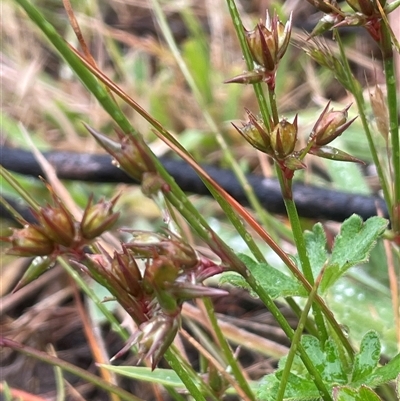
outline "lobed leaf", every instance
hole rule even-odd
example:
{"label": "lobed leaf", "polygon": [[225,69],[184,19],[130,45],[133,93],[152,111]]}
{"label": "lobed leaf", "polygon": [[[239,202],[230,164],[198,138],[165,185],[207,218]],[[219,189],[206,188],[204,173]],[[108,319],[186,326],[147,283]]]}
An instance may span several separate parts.
{"label": "lobed leaf", "polygon": [[376,369],[369,375],[354,383],[352,383],[352,387],[362,386],[363,385],[367,385],[373,388],[393,380],[395,380],[398,375],[400,375],[400,354],[398,354],[389,362],[385,365]]}
{"label": "lobed leaf", "polygon": [[333,393],[334,401],[381,401],[381,399],[373,390],[365,386],[363,386],[358,389],[350,388],[351,387],[346,387],[334,388]]}
{"label": "lobed leaf", "polygon": [[381,349],[381,344],[378,335],[375,331],[370,331],[365,334],[362,340],[360,346],[360,351],[355,357],[353,368],[352,377],[352,382],[356,382],[363,379],[374,371],[378,365],[380,357]]}
{"label": "lobed leaf", "polygon": [[[315,401],[320,400],[320,395],[318,390],[312,381],[304,379],[291,373],[288,378],[288,380],[283,401]],[[261,382],[257,394],[257,400],[262,401],[274,401],[276,400],[280,382],[279,372],[265,376]]]}
{"label": "lobed leaf", "polygon": [[[295,296],[306,296],[306,292],[299,282],[276,269],[266,263],[258,263],[246,255],[242,254],[238,254],[239,257],[262,287],[266,290],[272,299],[276,299],[280,297]],[[227,273],[221,276],[220,284],[224,283],[228,283],[242,288],[249,289],[249,287],[244,278],[237,274]]]}
{"label": "lobed leaf", "polygon": [[342,224],[340,233],[336,237],[329,263],[325,271],[320,287],[321,292],[325,291],[330,287],[351,267],[355,265],[367,262],[371,251],[375,245],[378,238],[382,235],[388,224],[387,220],[377,216],[369,218],[367,221],[363,222],[361,218],[357,215],[353,215]]}

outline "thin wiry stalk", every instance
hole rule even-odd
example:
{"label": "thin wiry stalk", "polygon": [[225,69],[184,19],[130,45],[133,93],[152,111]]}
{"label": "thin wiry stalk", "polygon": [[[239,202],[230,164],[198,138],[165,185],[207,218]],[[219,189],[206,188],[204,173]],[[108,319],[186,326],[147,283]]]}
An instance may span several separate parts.
{"label": "thin wiry stalk", "polygon": [[388,206],[389,215],[392,216],[392,207],[393,203],[389,185],[382,165],[379,159],[378,154],[367,119],[364,100],[363,98],[362,89],[358,81],[354,77],[352,73],[347,59],[345,53],[344,47],[341,38],[337,29],[334,29],[334,36],[339,48],[341,58],[348,82],[351,87],[351,92],[355,99],[357,105],[358,111],[368,142],[372,158],[376,167],[385,200]]}
{"label": "thin wiry stalk", "polygon": [[261,205],[246,177],[233,155],[228,144],[228,139],[220,129],[208,110],[206,101],[204,97],[201,93],[191,73],[188,68],[174,39],[170,28],[166,20],[165,15],[161,8],[158,0],[152,0],[153,10],[166,41],[172,53],[194,96],[202,111],[204,118],[211,130],[214,134],[227,162],[228,162],[247,196],[250,204],[257,214],[260,220],[264,226],[271,226],[270,221],[272,218]]}

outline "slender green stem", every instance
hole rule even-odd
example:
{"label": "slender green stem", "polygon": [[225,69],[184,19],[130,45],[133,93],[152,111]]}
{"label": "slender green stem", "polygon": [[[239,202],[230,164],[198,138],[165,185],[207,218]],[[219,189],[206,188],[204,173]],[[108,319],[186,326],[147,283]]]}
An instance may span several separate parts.
{"label": "slender green stem", "polygon": [[56,392],[57,396],[55,401],[65,401],[66,397],[65,387],[63,373],[61,368],[56,366],[54,368],[55,381],[56,385]]}
{"label": "slender green stem", "polygon": [[[300,261],[303,273],[308,282],[312,285],[314,284],[314,278],[309,258],[299,217],[295,203],[292,198],[283,197],[286,209],[293,233],[293,236]],[[313,310],[316,325],[318,330],[319,336],[318,336],[322,344],[328,339],[328,333],[325,324],[321,309],[319,305],[315,304]],[[282,189],[282,191],[285,185],[282,172],[277,166],[276,171]],[[292,183],[291,179],[288,184],[291,188]]]}
{"label": "slender green stem", "polygon": [[274,125],[277,125],[279,122],[279,118],[277,105],[276,100],[276,95],[274,90],[272,90],[268,87],[269,100],[272,111],[272,113]]}
{"label": "slender green stem", "polygon": [[318,283],[316,283],[310,293],[305,306],[303,310],[297,327],[294,333],[291,346],[288,354],[286,360],[285,364],[280,381],[279,389],[276,397],[276,401],[283,401],[286,388],[287,384],[289,381],[289,376],[294,359],[297,352],[298,344],[300,344],[301,338],[305,327],[309,312],[314,300],[316,294],[318,289]]}
{"label": "slender green stem", "polygon": [[[387,94],[387,101],[389,116],[389,125],[391,144],[392,155],[393,177],[394,194],[393,199],[393,207],[400,207],[400,153],[399,130],[398,107],[396,83],[396,77],[393,54],[390,32],[386,25],[382,20],[381,25],[381,41],[380,45],[382,53],[386,82]],[[396,217],[397,216],[392,215],[393,219],[392,222],[394,231],[399,233],[400,227],[400,223]]]}
{"label": "slender green stem", "polygon": [[173,370],[175,371],[184,384],[186,388],[194,399],[197,401],[206,401],[206,399],[203,395],[200,390],[192,379],[192,378],[186,370],[175,354],[171,349],[168,349],[164,356]]}
{"label": "slender green stem", "polygon": [[[254,68],[254,64],[252,55],[247,42],[245,34],[243,25],[241,21],[240,15],[236,6],[235,0],[227,0],[229,10],[231,17],[244,57],[248,71],[252,71]],[[271,117],[271,111],[266,99],[264,92],[263,87],[261,83],[257,83],[252,85],[255,92],[260,111],[264,121],[265,126],[269,130],[271,129],[270,125]]]}
{"label": "slender green stem", "polygon": [[15,178],[1,165],[0,166],[0,176],[2,176],[13,189],[25,200],[35,211],[39,210],[40,206],[32,197],[27,191],[25,191]]}
{"label": "slender green stem", "polygon": [[[104,109],[122,130],[126,134],[132,135],[141,140],[141,138],[138,133],[132,126],[129,121],[114,101],[105,87],[98,81],[75,53],[71,50],[66,42],[60,37],[55,29],[40,13],[30,1],[26,0],[14,0],[21,5],[28,15],[33,21],[42,31],[67,62],[88,89],[97,99]],[[160,175],[170,187],[171,191],[168,195],[175,200],[175,205],[185,218],[192,223],[195,230],[206,242],[212,246],[212,249],[216,249],[215,242],[209,238],[215,239],[216,235],[211,229],[204,218],[191,203],[172,177],[168,173],[151,150],[147,148],[146,150],[154,163]],[[217,242],[223,245],[228,251],[228,247],[220,240]],[[156,128],[163,130],[159,125],[155,122]],[[5,175],[10,174],[5,171]],[[0,172],[4,172],[3,168]]]}
{"label": "slender green stem", "polygon": [[[294,340],[294,332],[278,308],[263,287],[261,287],[255,279],[249,274],[247,280],[251,287],[259,296],[261,300],[267,307],[292,343]],[[312,377],[315,384],[318,389],[319,390],[324,401],[332,401],[329,391],[326,387],[320,373],[314,365],[301,343],[298,342],[297,349],[306,368]]]}
{"label": "slender green stem", "polygon": [[0,195],[0,204],[2,204],[5,209],[13,216],[16,221],[24,222],[24,219],[21,214],[16,211],[6,200],[3,196]]}
{"label": "slender green stem", "polygon": [[152,0],[153,10],[169,47],[173,54],[177,63],[202,111],[203,116],[211,131],[215,133],[215,137],[223,153],[225,158],[231,167],[240,184],[245,192],[250,204],[257,214],[257,215],[264,226],[272,226],[271,222],[272,218],[261,205],[255,193],[253,188],[249,183],[246,177],[235,158],[228,144],[229,138],[225,136],[223,132],[219,129],[217,124],[209,112],[207,102],[198,87],[182,56],[180,51],[174,39],[170,28],[166,20],[165,15],[161,8],[158,0]]}
{"label": "slender green stem", "polygon": [[[314,321],[312,318],[308,317],[305,326],[307,332],[317,338],[318,338],[319,334]],[[295,301],[294,299],[290,297],[286,297],[285,300],[296,315],[299,319],[301,317],[302,311],[300,307]]]}
{"label": "slender green stem", "polygon": [[226,339],[219,326],[214,310],[213,305],[209,298],[204,298],[204,304],[206,308],[208,316],[210,320],[213,331],[217,338],[227,362],[231,369],[233,374],[241,388],[251,400],[255,401],[256,399],[250,387],[248,382],[244,376],[242,370],[238,364]]}
{"label": "slender green stem", "polygon": [[115,385],[107,382],[101,378],[89,372],[70,363],[48,354],[44,352],[40,351],[6,338],[0,336],[0,347],[7,347],[15,351],[44,362],[54,366],[57,366],[63,370],[73,374],[94,385],[106,391],[118,395],[122,400],[131,401],[143,401],[143,400]]}
{"label": "slender green stem", "polygon": [[203,391],[202,393],[206,398],[208,400],[218,401],[213,391],[210,387],[209,384],[204,381],[192,367],[188,361],[180,354],[178,349],[174,345],[170,345],[170,349],[176,357],[176,363],[180,364],[182,369],[186,371],[186,373],[199,388]]}
{"label": "slender green stem", "polygon": [[62,257],[58,257],[57,260],[58,262],[63,268],[72,278],[78,285],[81,290],[93,301],[96,306],[107,320],[114,331],[125,341],[130,337],[126,330],[123,329],[118,321],[115,317],[106,307],[103,301],[99,299],[95,292],[90,287],[83,278],[79,275],[75,269],[71,267],[69,263]]}
{"label": "slender green stem", "polygon": [[389,214],[391,217],[393,201],[390,192],[390,188],[383,168],[380,162],[377,151],[368,122],[366,115],[365,106],[362,89],[358,81],[354,77],[351,71],[351,69],[346,56],[344,47],[341,38],[337,29],[333,29],[334,36],[339,48],[341,59],[347,78],[349,84],[357,105],[358,111],[368,142],[372,158],[376,167],[385,200],[388,207]]}

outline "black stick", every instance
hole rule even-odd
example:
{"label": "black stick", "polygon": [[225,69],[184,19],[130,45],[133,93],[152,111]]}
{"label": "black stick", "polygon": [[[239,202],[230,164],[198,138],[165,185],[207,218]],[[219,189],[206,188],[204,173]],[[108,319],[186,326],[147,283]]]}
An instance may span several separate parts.
{"label": "black stick", "polygon": [[[361,216],[364,220],[376,214],[377,207],[388,217],[387,209],[384,200],[376,196],[364,196],[330,190],[302,184],[296,182],[293,187],[293,193],[300,216],[310,218],[327,220],[342,221],[355,213]],[[60,179],[87,181],[101,183],[111,182],[136,183],[133,179],[112,164],[110,155],[91,154],[51,151],[43,154],[54,167]],[[269,212],[279,214],[286,214],[278,181],[251,174],[247,177],[261,203]],[[184,191],[209,196],[209,192],[194,170],[184,161],[167,158],[160,158],[163,165]],[[0,147],[0,163],[7,169],[22,174],[36,177],[44,173],[32,154],[28,151],[6,147]],[[214,179],[231,195],[244,206],[248,206],[249,204],[245,194],[234,175],[230,170],[216,168],[211,166],[203,166],[206,172]]]}

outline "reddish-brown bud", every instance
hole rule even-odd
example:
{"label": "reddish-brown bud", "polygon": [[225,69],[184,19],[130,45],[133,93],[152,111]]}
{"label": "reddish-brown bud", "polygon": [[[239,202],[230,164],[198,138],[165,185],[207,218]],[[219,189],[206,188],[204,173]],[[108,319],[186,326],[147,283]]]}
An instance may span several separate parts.
{"label": "reddish-brown bud", "polygon": [[53,241],[38,228],[32,225],[28,225],[21,229],[13,229],[13,234],[7,238],[2,239],[8,242],[11,242],[12,246],[7,252],[8,253],[14,255],[25,257],[43,256],[50,255],[54,250],[55,245]]}
{"label": "reddish-brown bud", "polygon": [[312,132],[310,136],[310,140],[314,140],[317,146],[322,146],[326,145],[331,142],[340,135],[351,125],[355,118],[347,122],[348,112],[349,106],[344,109],[340,111],[328,110],[330,103],[330,101],[321,114],[313,128]]}
{"label": "reddish-brown bud", "polygon": [[279,61],[283,56],[288,46],[291,33],[292,17],[291,15],[288,22],[284,25],[276,15],[271,19],[269,13],[267,12],[265,25],[261,22],[257,24],[256,28],[251,31],[245,31],[246,38],[253,57],[254,61],[270,74],[275,72]]}
{"label": "reddish-brown bud", "polygon": [[114,223],[118,220],[119,213],[114,213],[113,209],[119,197],[119,194],[110,201],[101,200],[96,204],[92,206],[92,196],[89,200],[84,212],[80,226],[82,237],[89,240],[97,237],[112,227]]}
{"label": "reddish-brown bud", "polygon": [[122,253],[114,252],[114,256],[111,265],[111,273],[119,282],[121,287],[131,295],[137,298],[141,298],[143,293],[141,286],[142,276],[138,267],[136,261],[131,252],[124,247]]}
{"label": "reddish-brown bud", "polygon": [[123,169],[128,175],[141,182],[143,173],[148,172],[155,172],[156,170],[153,162],[150,157],[146,152],[145,145],[139,138],[135,138],[131,135],[127,135],[119,134],[119,142],[114,141],[85,124],[85,126],[88,131],[105,150],[114,157],[116,166]]}
{"label": "reddish-brown bud", "polygon": [[132,234],[133,240],[125,245],[127,248],[133,251],[136,257],[150,258],[154,258],[158,256],[167,256],[171,262],[183,270],[194,268],[198,265],[199,260],[197,255],[193,248],[182,239],[168,231],[169,238],[163,235],[144,231],[125,230]]}
{"label": "reddish-brown bud", "polygon": [[275,157],[279,160],[283,160],[288,156],[294,151],[297,140],[297,133],[298,129],[297,124],[297,114],[292,124],[285,119],[281,120],[274,128],[271,134],[271,145],[274,152]]}
{"label": "reddish-brown bud", "polygon": [[[236,130],[242,135],[244,139],[248,142],[255,148],[266,154],[272,155],[273,153],[271,145],[270,135],[262,119],[257,118],[253,113],[246,109],[249,119],[249,123],[245,124],[240,128],[233,124]],[[272,124],[272,122],[269,123]]]}
{"label": "reddish-brown bud", "polygon": [[146,359],[150,358],[153,371],[166,351],[173,341],[180,326],[180,321],[178,317],[164,314],[158,314],[149,321],[144,323],[140,327],[140,332],[138,336],[138,353],[141,357],[139,363],[142,359]]}
{"label": "reddish-brown bud", "polygon": [[248,71],[234,77],[223,82],[226,83],[230,83],[249,84],[253,84],[262,82],[264,78],[264,73],[260,71],[256,71],[255,70],[251,71]]}
{"label": "reddish-brown bud", "polygon": [[40,224],[41,228],[47,237],[54,241],[56,243],[68,247],[72,245],[75,239],[76,230],[75,225],[75,221],[72,215],[58,199],[54,197],[56,205],[54,207],[49,205],[45,207],[34,213]]}

